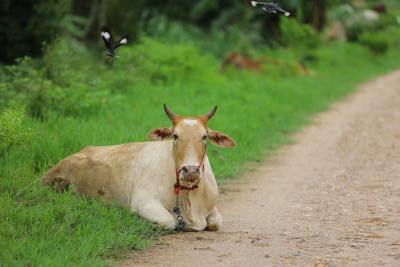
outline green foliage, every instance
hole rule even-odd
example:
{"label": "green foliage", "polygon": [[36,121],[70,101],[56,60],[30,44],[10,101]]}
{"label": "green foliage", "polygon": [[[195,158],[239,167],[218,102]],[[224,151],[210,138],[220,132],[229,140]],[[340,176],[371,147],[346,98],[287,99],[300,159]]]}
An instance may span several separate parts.
{"label": "green foliage", "polygon": [[368,32],[364,32],[359,38],[359,42],[364,45],[368,47],[372,51],[375,53],[385,53],[388,49],[390,44],[388,39],[386,35],[379,34]]}
{"label": "green foliage", "polygon": [[357,41],[359,36],[363,33],[367,31],[372,31],[378,28],[380,21],[379,14],[371,10],[361,9],[356,9],[349,4],[342,4],[332,8],[329,12],[328,17],[331,22],[340,21],[344,26],[348,39],[352,41]]}
{"label": "green foliage", "polygon": [[[175,31],[181,37],[185,37],[179,29],[200,28],[221,39],[225,38],[234,39],[239,42],[238,46],[241,51],[248,50],[249,44],[253,45],[265,38],[270,44],[278,33],[279,15],[270,15],[259,9],[251,7],[246,1],[240,0],[231,1],[225,0],[201,0],[195,2],[187,0],[168,0],[162,1],[150,0],[146,1],[142,0],[134,1],[127,0],[87,1],[66,0],[36,1],[29,0],[21,4],[16,1],[6,0],[0,6],[0,23],[0,41],[7,48],[0,57],[0,61],[10,63],[14,58],[24,56],[36,56],[40,54],[43,42],[50,42],[58,37],[66,35],[75,39],[89,41],[98,40],[98,32],[101,24],[108,24],[116,33],[129,34],[131,42],[143,34],[159,37],[165,33],[171,20],[180,23],[180,27],[174,27],[178,24],[172,25],[170,33]],[[314,15],[313,1],[291,0],[281,0],[281,4],[284,8],[293,12],[297,10],[299,21],[304,16],[308,22],[314,21]],[[324,1],[318,10],[322,21],[317,25],[322,25],[326,7],[337,1]],[[226,44],[229,48],[235,45],[230,42],[223,42],[218,45]],[[215,51],[215,47],[210,43],[211,48]]]}
{"label": "green foliage", "polygon": [[31,115],[36,118],[44,119],[48,118],[51,113],[55,113],[64,116],[77,116],[86,117],[95,112],[110,96],[109,91],[96,91],[91,89],[88,85],[82,84],[74,84],[72,88],[65,88],[55,85],[49,81],[43,81],[41,88],[32,96],[31,100],[28,104],[28,110]]}
{"label": "green foliage", "polygon": [[328,13],[328,19],[330,22],[339,21],[344,24],[346,23],[347,19],[355,14],[355,11],[353,7],[349,4],[341,4],[331,8]]}
{"label": "green foliage", "polygon": [[145,79],[149,82],[156,84],[163,83],[168,83],[179,80],[179,81],[198,80],[208,75],[214,76],[215,69],[207,69],[202,66],[215,65],[215,60],[210,57],[201,55],[200,51],[191,45],[185,44],[170,43],[166,44],[155,39],[143,38],[140,43],[131,48],[124,49],[121,54],[121,59],[118,64],[119,64],[118,70],[122,71],[122,68],[127,68],[135,73],[135,77]]}
{"label": "green foliage", "polygon": [[366,32],[362,34],[359,38],[359,42],[369,48],[373,52],[377,54],[387,52],[389,48],[393,47],[395,48],[399,48],[400,42],[400,28],[395,26],[394,27],[390,27],[382,31],[374,32]]}
{"label": "green foliage", "polygon": [[[363,12],[358,12],[353,16],[349,18],[346,22],[346,29],[347,35],[349,40],[353,41],[357,41],[360,35],[364,33],[364,32],[373,31],[378,28],[379,19],[370,19],[366,18],[365,12],[369,12],[371,14],[375,14],[371,11],[365,11]],[[374,15],[378,16],[378,13]]]}
{"label": "green foliage", "polygon": [[[359,8],[357,9],[348,4],[339,5],[331,9],[328,16],[331,23],[338,21],[344,26],[347,36],[350,41],[359,42],[368,47],[375,53],[383,53],[396,42],[395,40],[398,36],[396,32],[399,26],[398,19],[400,8],[399,4],[391,1],[382,1],[382,4],[385,4],[388,13],[378,13],[372,10]],[[371,8],[377,3],[374,1],[368,1],[368,6]]]}
{"label": "green foliage", "polygon": [[285,46],[292,47],[296,47],[313,48],[317,47],[320,41],[317,33],[312,27],[308,25],[302,24],[293,19],[282,18],[280,24],[281,35],[280,39],[281,43]]}
{"label": "green foliage", "polygon": [[2,46],[2,52],[0,55],[0,62],[12,63],[15,58],[26,55],[35,56],[40,54],[42,50],[42,43],[54,40],[62,31],[62,23],[63,19],[70,10],[71,0],[35,0],[23,1],[3,0],[0,4],[0,42]]}
{"label": "green foliage", "polygon": [[33,65],[33,61],[29,58],[25,57],[18,60],[16,65],[7,66],[1,69],[0,74],[0,110],[6,107],[18,105],[22,105],[30,102],[31,95],[38,91],[40,86],[42,82],[40,73]]}
{"label": "green foliage", "polygon": [[0,156],[5,152],[11,148],[12,146],[21,144],[28,140],[31,134],[31,130],[23,126],[24,112],[20,109],[12,108],[14,109],[7,109],[0,113]]}
{"label": "green foliage", "polygon": [[384,14],[381,14],[378,22],[377,29],[378,30],[383,30],[390,27],[398,27],[400,26],[398,20],[397,22],[398,15],[397,15],[393,13],[388,13]]}
{"label": "green foliage", "polygon": [[196,3],[195,2],[191,12],[191,17],[195,20],[199,20],[210,12],[217,12],[218,10],[219,5],[218,1],[212,0],[201,0]]}
{"label": "green foliage", "polygon": [[84,64],[92,60],[85,47],[67,39],[61,39],[47,47],[45,57],[40,61],[35,63],[29,58],[23,58],[17,61],[17,65],[6,66],[0,73],[0,107],[4,107],[18,105],[26,105],[28,114],[35,118],[46,119],[50,113],[56,113],[63,116],[87,116],[94,112],[108,100],[114,98],[110,96],[110,91],[106,89],[99,91],[94,87],[95,81],[94,76],[89,75],[90,64]]}
{"label": "green foliage", "polygon": [[256,49],[260,49],[265,45],[262,38],[258,33],[260,25],[252,25],[245,28],[236,26],[229,26],[222,30],[218,27],[214,25],[210,33],[205,38],[207,41],[202,44],[202,46],[205,51],[209,51],[215,54],[220,56],[224,56],[228,52],[236,51],[242,53],[247,54]]}

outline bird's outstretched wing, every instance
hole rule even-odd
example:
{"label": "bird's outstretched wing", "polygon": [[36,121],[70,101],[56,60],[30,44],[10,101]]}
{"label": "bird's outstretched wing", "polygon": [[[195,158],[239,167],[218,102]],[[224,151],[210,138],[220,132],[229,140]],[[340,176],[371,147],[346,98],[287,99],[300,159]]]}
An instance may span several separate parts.
{"label": "bird's outstretched wing", "polygon": [[253,7],[262,6],[262,9],[267,12],[270,13],[277,13],[277,11],[281,12],[282,13],[286,16],[290,16],[290,13],[282,9],[277,3],[273,2],[266,2],[250,1],[250,2]]}
{"label": "bird's outstretched wing", "polygon": [[126,44],[127,44],[128,40],[128,38],[126,37],[121,38],[118,42],[115,43],[114,48],[115,49]]}
{"label": "bird's outstretched wing", "polygon": [[290,12],[287,11],[282,9],[282,8],[277,5],[276,6],[275,10],[280,12],[284,14],[284,16],[288,16],[286,17],[290,16]]}

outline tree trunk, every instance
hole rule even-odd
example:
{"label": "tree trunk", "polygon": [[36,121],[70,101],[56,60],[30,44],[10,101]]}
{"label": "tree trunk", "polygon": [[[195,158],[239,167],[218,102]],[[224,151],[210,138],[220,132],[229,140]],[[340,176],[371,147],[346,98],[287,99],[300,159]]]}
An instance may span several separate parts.
{"label": "tree trunk", "polygon": [[311,23],[314,28],[319,31],[322,30],[326,20],[326,0],[313,0],[312,9],[312,14]]}

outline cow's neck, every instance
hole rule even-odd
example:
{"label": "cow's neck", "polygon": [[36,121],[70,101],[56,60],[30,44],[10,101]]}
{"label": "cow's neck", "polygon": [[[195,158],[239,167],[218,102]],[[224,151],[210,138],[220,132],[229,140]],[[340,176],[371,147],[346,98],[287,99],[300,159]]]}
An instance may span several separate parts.
{"label": "cow's neck", "polygon": [[189,227],[196,228],[202,228],[206,222],[206,218],[211,211],[215,204],[217,196],[215,192],[216,190],[209,181],[208,177],[203,173],[202,174],[197,189],[187,191],[183,189],[179,195],[179,205],[183,212],[183,215],[186,221],[189,225]]}
{"label": "cow's neck", "polygon": [[189,227],[195,227],[203,223],[206,215],[208,212],[205,204],[206,200],[203,193],[205,189],[206,185],[205,181],[202,179],[196,189],[188,191],[184,189],[179,196],[180,202],[179,204],[183,212],[183,215]]}

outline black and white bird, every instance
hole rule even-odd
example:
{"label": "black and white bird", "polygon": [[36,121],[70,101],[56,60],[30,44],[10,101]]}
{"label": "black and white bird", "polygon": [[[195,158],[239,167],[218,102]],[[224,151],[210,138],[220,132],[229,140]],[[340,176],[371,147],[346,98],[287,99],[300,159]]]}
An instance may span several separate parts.
{"label": "black and white bird", "polygon": [[108,27],[104,26],[101,30],[101,36],[105,44],[106,48],[106,52],[105,52],[108,57],[113,58],[115,55],[115,50],[119,47],[124,45],[127,44],[128,40],[127,37],[124,37],[119,40],[120,41],[115,42],[113,41],[113,37]]}
{"label": "black and white bird", "polygon": [[282,15],[289,16],[290,16],[290,13],[284,10],[275,2],[264,2],[250,1],[251,5],[254,7],[261,6],[264,11],[268,13],[275,13],[280,12],[284,14]]}

